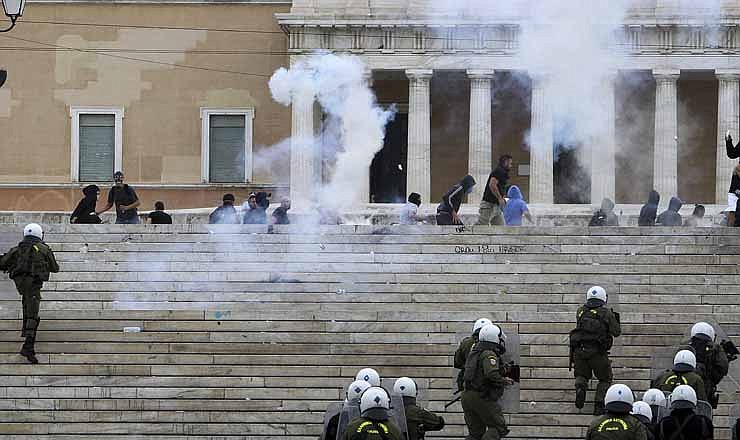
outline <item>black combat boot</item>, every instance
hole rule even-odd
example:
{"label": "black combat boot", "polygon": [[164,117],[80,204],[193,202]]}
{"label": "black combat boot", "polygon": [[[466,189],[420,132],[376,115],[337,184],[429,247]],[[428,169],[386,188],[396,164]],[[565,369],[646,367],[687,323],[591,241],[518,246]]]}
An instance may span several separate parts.
{"label": "black combat boot", "polygon": [[576,387],[576,393],[575,404],[576,408],[581,409],[584,407],[586,398],[587,390],[583,387]]}
{"label": "black combat boot", "polygon": [[35,354],[34,346],[35,342],[35,337],[27,336],[22,348],[19,354],[23,356],[32,364],[38,364],[38,360]]}
{"label": "black combat boot", "polygon": [[593,415],[596,416],[600,416],[605,414],[605,407],[603,402],[596,402],[594,405],[594,410]]}

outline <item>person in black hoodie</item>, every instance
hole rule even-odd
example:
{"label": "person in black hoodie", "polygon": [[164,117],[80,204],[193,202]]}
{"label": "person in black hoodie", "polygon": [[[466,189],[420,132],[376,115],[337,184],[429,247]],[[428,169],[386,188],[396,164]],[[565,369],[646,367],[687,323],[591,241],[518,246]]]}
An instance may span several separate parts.
{"label": "person in black hoodie", "polygon": [[672,197],[669,203],[668,209],[662,213],[660,215],[657,219],[656,223],[662,226],[682,226],[683,223],[682,218],[679,212],[682,206],[683,202],[677,197]]}
{"label": "person in black hoodie", "polygon": [[82,191],[84,196],[70,216],[70,223],[77,224],[99,224],[103,222],[96,213],[96,207],[98,198],[100,194],[100,188],[96,185],[87,185]]}
{"label": "person in black hoodie", "polygon": [[638,222],[638,226],[655,226],[656,219],[657,215],[657,211],[660,199],[660,196],[658,192],[652,189],[649,194],[647,203],[642,206],[639,217]]}
{"label": "person in black hoodie", "polygon": [[436,219],[438,225],[448,225],[463,224],[458,215],[459,209],[463,199],[464,195],[469,194],[476,183],[472,175],[466,175],[459,183],[452,186],[442,197],[442,202],[438,205]]}
{"label": "person in black hoodie", "polygon": [[602,202],[599,210],[595,212],[588,226],[619,226],[619,220],[614,210],[615,205],[613,201],[609,198],[605,198]]}

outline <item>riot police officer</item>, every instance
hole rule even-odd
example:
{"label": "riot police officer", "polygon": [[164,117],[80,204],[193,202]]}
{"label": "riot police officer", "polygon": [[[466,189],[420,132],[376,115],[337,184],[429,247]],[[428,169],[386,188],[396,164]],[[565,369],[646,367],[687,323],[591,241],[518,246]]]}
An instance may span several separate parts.
{"label": "riot police officer", "polygon": [[444,428],[445,422],[443,418],[417,405],[416,398],[417,400],[418,389],[414,380],[407,377],[401,377],[394,383],[394,393],[401,395],[402,397],[405,410],[405,415],[408,432],[408,440],[423,440],[427,431],[439,431]]}
{"label": "riot police officer", "polygon": [[362,368],[356,375],[355,380],[361,380],[365,381],[369,383],[374,387],[381,387],[381,379],[379,373],[375,369],[371,368]]}
{"label": "riot police officer", "polygon": [[472,333],[470,336],[466,336],[460,343],[454,355],[454,368],[460,370],[457,379],[458,392],[463,390],[463,378],[466,360],[473,346],[478,340],[479,332],[482,327],[489,324],[492,324],[491,320],[484,318],[480,318],[473,323]]}
{"label": "riot police officer", "polygon": [[387,392],[383,388],[377,387],[371,387],[363,392],[360,402],[361,417],[355,419],[348,425],[342,440],[405,440],[400,430],[390,419],[389,413],[390,405],[390,399]]}
{"label": "riot police officer", "polygon": [[579,409],[584,407],[589,382],[593,374],[598,380],[595,397],[594,410],[594,415],[604,414],[604,398],[612,380],[612,371],[609,353],[613,343],[613,338],[621,335],[621,328],[618,313],[606,307],[608,300],[607,292],[601,286],[595,286],[587,291],[585,304],[577,310],[577,326],[570,334],[570,362],[574,369],[576,396],[574,405]]}
{"label": "riot police officer", "polygon": [[652,410],[649,404],[643,401],[639,401],[634,403],[631,413],[633,415],[646,427],[648,440],[655,440],[655,426],[653,423],[653,417]]}
{"label": "riot police officer", "polygon": [[705,394],[706,399],[699,398],[699,400],[708,400],[711,404],[713,408],[717,408],[719,397],[717,394],[717,386],[723,378],[727,375],[729,368],[729,359],[723,348],[719,344],[715,343],[716,334],[714,328],[709,323],[703,322],[698,322],[692,326],[690,339],[687,343],[687,347],[695,353],[697,362],[696,371],[702,378],[704,382],[704,391],[700,394],[700,390],[696,390],[697,395]]}
{"label": "riot police officer", "polygon": [[469,433],[469,438],[475,440],[497,440],[509,433],[501,406],[498,402],[503,395],[505,386],[513,384],[513,381],[505,376],[505,367],[501,359],[506,350],[505,345],[506,336],[500,328],[492,323],[482,327],[479,332],[479,341],[473,347],[466,361],[464,377],[464,389],[461,401],[464,413],[464,417]]}
{"label": "riot police officer", "polygon": [[687,385],[679,385],[672,393],[670,398],[671,415],[661,420],[658,427],[658,439],[661,440],[689,439],[694,440],[709,440],[713,439],[713,425],[709,418],[696,414],[695,410],[697,406],[697,396],[694,389]]}
{"label": "riot police officer", "polygon": [[40,225],[34,223],[24,226],[24,240],[0,258],[0,270],[9,273],[10,278],[14,280],[17,290],[22,297],[23,311],[22,337],[25,337],[25,341],[20,352],[30,363],[35,364],[39,363],[35,353],[35,341],[40,321],[39,312],[43,282],[48,281],[50,272],[55,273],[60,270],[52,251],[43,241],[43,231]]}
{"label": "riot police officer", "polygon": [[690,385],[696,392],[698,399],[706,401],[705,389],[705,385],[700,375],[695,372],[697,364],[695,354],[688,350],[681,350],[675,356],[672,370],[667,370],[654,380],[651,386],[665,392],[673,392],[675,388],[681,385]]}
{"label": "riot police officer", "polygon": [[659,414],[662,408],[667,408],[667,401],[664,392],[660,390],[655,388],[651,388],[644,393],[643,397],[643,401],[647,403],[650,407],[652,412],[652,425],[657,426]]}
{"label": "riot police officer", "polygon": [[586,437],[587,440],[647,440],[647,429],[637,418],[630,413],[633,407],[634,397],[630,388],[622,384],[614,384],[607,390],[604,402],[605,414],[594,419],[588,429]]}
{"label": "riot police officer", "polygon": [[[360,399],[363,392],[367,389],[371,387],[371,384],[363,380],[356,380],[347,387],[345,400],[343,405],[352,405],[359,409]],[[321,440],[336,440],[340,416],[342,407],[339,405],[339,411],[335,410],[333,414],[327,412],[325,419],[324,430],[321,437]]]}

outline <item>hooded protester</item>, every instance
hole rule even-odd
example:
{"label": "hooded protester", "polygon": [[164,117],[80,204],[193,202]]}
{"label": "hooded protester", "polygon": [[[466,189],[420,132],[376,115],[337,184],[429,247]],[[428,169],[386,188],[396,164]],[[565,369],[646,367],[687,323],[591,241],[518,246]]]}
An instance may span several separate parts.
{"label": "hooded protester", "polygon": [[83,190],[84,198],[80,201],[70,217],[70,223],[77,224],[99,224],[103,222],[96,213],[96,207],[98,198],[100,193],[100,188],[96,185],[88,185]]}
{"label": "hooded protester", "polygon": [[684,223],[684,226],[691,227],[698,227],[702,226],[702,221],[704,217],[705,213],[705,207],[699,204],[695,206],[692,215],[687,218]]}
{"label": "hooded protester", "polygon": [[522,193],[518,186],[512,184],[507,193],[508,201],[503,209],[503,213],[505,220],[505,224],[508,226],[522,226],[522,217],[526,217],[531,224],[533,221],[526,202],[523,199]]}
{"label": "hooded protester", "polygon": [[442,197],[442,202],[438,205],[436,218],[438,225],[448,225],[463,224],[458,215],[459,209],[463,199],[464,195],[469,194],[476,183],[472,175],[466,175],[459,183],[452,186]]}
{"label": "hooded protester", "polygon": [[209,216],[209,224],[239,224],[240,222],[234,204],[235,198],[233,194],[225,194],[222,199],[222,205],[214,210]]}
{"label": "hooded protester", "polygon": [[656,223],[662,226],[683,226],[682,218],[679,212],[682,206],[683,202],[677,197],[672,197],[669,203],[668,209],[662,213],[660,215],[657,219]]}
{"label": "hooded protester", "polygon": [[613,211],[615,206],[614,202],[608,198],[604,198],[601,204],[601,209],[595,212],[588,226],[619,226],[619,221],[617,215]]}
{"label": "hooded protester", "polygon": [[639,217],[638,222],[638,226],[655,226],[656,219],[657,215],[657,211],[660,199],[660,196],[658,192],[652,189],[649,194],[647,203],[642,206]]}

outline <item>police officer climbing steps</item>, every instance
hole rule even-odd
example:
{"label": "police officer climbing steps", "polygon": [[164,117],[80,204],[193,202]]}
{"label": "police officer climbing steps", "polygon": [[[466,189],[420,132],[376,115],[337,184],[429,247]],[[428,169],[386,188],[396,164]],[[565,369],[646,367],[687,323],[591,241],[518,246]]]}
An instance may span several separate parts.
{"label": "police officer climbing steps", "polygon": [[604,414],[604,398],[612,380],[612,371],[609,353],[613,343],[613,338],[621,335],[621,327],[618,313],[606,307],[608,300],[607,292],[601,286],[594,286],[587,292],[585,304],[577,310],[577,327],[570,332],[570,366],[574,369],[576,395],[575,406],[580,409],[584,407],[589,382],[593,374],[598,381],[595,397],[594,410],[594,415]]}
{"label": "police officer climbing steps", "polygon": [[497,440],[505,436],[509,433],[499,401],[503,395],[505,386],[513,384],[513,380],[506,376],[506,370],[501,358],[506,350],[505,345],[506,337],[503,331],[496,325],[489,324],[482,327],[479,332],[479,340],[472,348],[466,362],[464,374],[464,389],[461,401],[465,420],[469,433],[468,440]]}
{"label": "police officer climbing steps", "polygon": [[439,431],[444,428],[445,422],[443,418],[417,405],[417,399],[418,389],[416,383],[413,379],[406,377],[401,377],[394,383],[394,392],[402,397],[405,410],[405,414],[408,433],[408,440],[423,440],[427,431]]}
{"label": "police officer climbing steps", "polygon": [[651,406],[646,402],[640,401],[634,403],[631,413],[633,415],[646,427],[648,440],[655,440],[655,426],[653,423],[653,415]]}
{"label": "police officer climbing steps", "polygon": [[605,414],[594,418],[587,431],[586,440],[648,440],[647,428],[633,415],[629,413],[633,410],[634,397],[630,388],[622,384],[615,384],[608,389],[604,401]]}
{"label": "police officer climbing steps", "polygon": [[694,389],[699,400],[706,401],[705,386],[703,379],[696,371],[697,361],[694,353],[688,350],[681,350],[675,355],[672,369],[664,372],[652,382],[651,387],[656,388],[667,393],[672,393],[679,385],[687,385]]}
{"label": "police officer climbing steps", "polygon": [[484,318],[480,318],[474,322],[471,335],[464,338],[460,343],[454,355],[454,368],[459,370],[457,378],[457,391],[454,393],[457,394],[463,390],[464,386],[463,379],[466,361],[471,350],[474,344],[478,342],[479,334],[481,328],[486,325],[492,324],[491,320]]}
{"label": "police officer climbing steps", "polygon": [[670,397],[671,405],[671,412],[669,416],[662,419],[659,424],[657,438],[660,440],[713,440],[713,422],[708,418],[695,413],[697,405],[697,396],[694,389],[687,385],[679,385],[673,392]]}
{"label": "police officer climbing steps", "polygon": [[[715,342],[716,334],[714,328],[707,322],[698,322],[692,326],[690,339],[685,348],[692,350],[696,357],[696,373],[700,375],[704,383],[704,392],[695,389],[700,400],[708,400],[714,409],[718,408],[719,398],[717,392],[717,386],[728,373],[730,361],[737,358],[737,349],[731,341],[722,341],[721,345]],[[707,398],[701,398],[702,393]]]}
{"label": "police officer climbing steps", "polygon": [[383,388],[377,387],[371,387],[363,392],[360,402],[361,417],[355,419],[348,425],[342,440],[405,440],[400,430],[390,419],[389,411],[390,407],[390,399],[387,392]]}
{"label": "police officer climbing steps", "polygon": [[43,231],[40,225],[33,223],[25,226],[23,232],[24,236],[23,241],[0,257],[0,270],[9,273],[9,277],[13,280],[19,293],[22,297],[23,315],[22,331],[21,336],[26,338],[20,353],[32,364],[38,363],[35,352],[35,341],[40,321],[39,312],[43,282],[48,281],[50,272],[59,272],[59,268],[52,251],[43,241]]}

